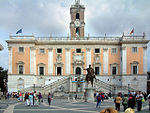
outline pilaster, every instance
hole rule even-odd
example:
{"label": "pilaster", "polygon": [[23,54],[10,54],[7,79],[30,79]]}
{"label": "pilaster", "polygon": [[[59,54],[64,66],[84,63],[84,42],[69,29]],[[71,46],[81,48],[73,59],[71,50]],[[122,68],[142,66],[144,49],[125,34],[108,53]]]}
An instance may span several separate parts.
{"label": "pilaster", "polygon": [[127,54],[126,47],[122,47],[122,74],[127,74]]}
{"label": "pilaster", "polygon": [[8,70],[8,74],[12,74],[12,47],[8,47],[9,55],[9,61],[8,66],[9,66]]}
{"label": "pilaster", "polygon": [[108,75],[108,48],[103,48],[103,73],[104,75]]}
{"label": "pilaster", "polygon": [[65,48],[66,50],[66,58],[65,56],[66,60],[65,58],[66,67],[65,70],[66,68],[65,72],[66,70],[66,75],[70,75],[71,71],[71,57],[70,48]]}
{"label": "pilaster", "polygon": [[86,48],[86,66],[88,69],[89,65],[91,65],[91,48]]}
{"label": "pilaster", "polygon": [[48,48],[48,75],[53,75],[53,48]]}
{"label": "pilaster", "polygon": [[143,74],[147,74],[147,46],[144,46],[143,49]]}

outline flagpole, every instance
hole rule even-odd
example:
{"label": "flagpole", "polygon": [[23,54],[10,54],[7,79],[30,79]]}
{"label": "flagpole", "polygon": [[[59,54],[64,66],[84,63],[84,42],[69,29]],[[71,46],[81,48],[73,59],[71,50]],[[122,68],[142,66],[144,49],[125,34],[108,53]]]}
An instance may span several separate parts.
{"label": "flagpole", "polygon": [[133,41],[134,39],[134,27],[133,29]]}

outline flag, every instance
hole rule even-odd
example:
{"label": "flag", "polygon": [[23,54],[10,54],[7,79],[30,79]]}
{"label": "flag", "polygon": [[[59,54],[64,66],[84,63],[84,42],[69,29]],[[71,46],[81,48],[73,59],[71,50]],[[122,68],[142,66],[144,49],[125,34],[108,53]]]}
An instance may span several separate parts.
{"label": "flag", "polygon": [[22,33],[22,29],[21,29],[17,31],[16,34]]}
{"label": "flag", "polygon": [[130,36],[133,32],[134,33],[134,27],[130,33]]}

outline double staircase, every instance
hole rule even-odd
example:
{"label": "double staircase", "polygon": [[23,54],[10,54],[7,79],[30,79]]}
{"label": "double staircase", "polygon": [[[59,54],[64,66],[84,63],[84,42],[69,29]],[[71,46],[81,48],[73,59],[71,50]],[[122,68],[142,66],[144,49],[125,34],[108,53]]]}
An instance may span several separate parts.
{"label": "double staircase", "polygon": [[[26,92],[31,92],[35,91],[40,92],[43,94],[48,94],[49,92],[52,93],[66,93],[71,92],[70,90],[70,86],[73,84],[70,78],[73,76],[64,76],[66,77],[61,77],[61,78],[55,81],[45,85],[41,86],[39,86],[37,85],[26,88],[23,90],[21,91]],[[107,93],[111,92],[113,94],[117,94],[118,92],[127,93],[128,93],[129,90],[135,90],[127,86],[112,85],[104,82],[98,79],[96,79],[94,83],[94,87],[96,88],[96,91],[101,91]]]}

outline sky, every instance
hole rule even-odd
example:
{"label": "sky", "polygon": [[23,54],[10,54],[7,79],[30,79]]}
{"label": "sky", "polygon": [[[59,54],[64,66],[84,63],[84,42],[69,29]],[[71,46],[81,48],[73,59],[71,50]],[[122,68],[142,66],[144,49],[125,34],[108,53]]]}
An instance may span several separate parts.
{"label": "sky", "polygon": [[[75,3],[75,0],[0,0],[0,44],[3,45],[4,49],[3,51],[0,51],[0,64],[4,69],[8,69],[8,50],[6,40],[8,40],[10,33],[13,35],[20,29],[23,28],[23,35],[30,35],[33,33],[36,37],[45,36],[68,36],[70,33],[69,29],[70,17],[70,6]],[[104,36],[105,33],[108,36],[122,36],[123,32],[128,36],[130,32],[134,27],[134,35],[141,35],[145,32],[147,40],[150,40],[150,4],[150,0],[80,0],[81,4],[85,6],[85,35],[96,36]],[[148,67],[148,71],[150,68],[150,44],[149,42],[147,51]]]}

